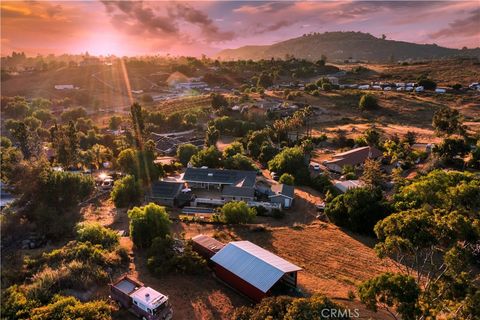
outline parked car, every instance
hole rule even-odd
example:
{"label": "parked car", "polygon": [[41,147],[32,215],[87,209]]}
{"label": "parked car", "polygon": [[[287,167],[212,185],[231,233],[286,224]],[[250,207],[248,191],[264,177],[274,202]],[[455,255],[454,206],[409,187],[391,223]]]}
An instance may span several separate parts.
{"label": "parked car", "polygon": [[126,276],[124,276],[116,282],[110,285],[110,298],[114,301],[121,307],[126,309],[133,314],[143,320],[168,320],[172,319],[173,313],[168,297],[149,287],[146,287],[141,283]]}
{"label": "parked car", "polygon": [[326,206],[325,203],[326,202],[321,202],[315,205],[315,206],[318,211],[324,211]]}

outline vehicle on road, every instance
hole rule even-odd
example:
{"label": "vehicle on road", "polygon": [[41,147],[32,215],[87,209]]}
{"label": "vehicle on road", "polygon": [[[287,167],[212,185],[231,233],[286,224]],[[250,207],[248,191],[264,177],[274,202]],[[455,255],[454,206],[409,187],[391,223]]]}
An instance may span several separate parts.
{"label": "vehicle on road", "polygon": [[169,303],[168,297],[149,287],[145,287],[144,284],[137,281],[125,275],[114,283],[110,285],[110,298],[117,303],[119,307],[126,308],[130,312],[143,320],[168,320],[172,319],[173,311]]}

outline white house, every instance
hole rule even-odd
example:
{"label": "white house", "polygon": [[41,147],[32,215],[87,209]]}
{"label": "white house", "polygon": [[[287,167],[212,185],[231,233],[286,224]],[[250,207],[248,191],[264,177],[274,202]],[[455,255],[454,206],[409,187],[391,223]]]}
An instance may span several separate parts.
{"label": "white house", "polygon": [[284,208],[290,208],[293,202],[294,198],[294,187],[289,185],[283,184],[275,184],[277,185],[272,185],[271,189],[271,193],[269,196],[270,201],[273,203],[279,203]]}

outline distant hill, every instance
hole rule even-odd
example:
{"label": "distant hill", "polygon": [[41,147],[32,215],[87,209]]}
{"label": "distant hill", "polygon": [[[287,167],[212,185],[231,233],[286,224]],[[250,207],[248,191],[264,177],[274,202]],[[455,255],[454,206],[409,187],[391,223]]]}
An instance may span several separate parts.
{"label": "distant hill", "polygon": [[441,47],[434,44],[418,44],[400,41],[381,39],[366,33],[356,32],[328,32],[324,33],[314,33],[291,39],[270,45],[260,46],[246,46],[235,49],[226,49],[219,52],[215,57],[228,60],[237,59],[252,59],[254,60],[276,58],[285,58],[287,54],[299,58],[314,60],[320,59],[322,54],[326,55],[329,61],[338,60],[344,60],[350,58],[375,62],[381,62],[390,61],[393,56],[394,61],[410,59],[427,59],[457,57],[463,56],[468,57],[480,57],[480,48],[463,50]]}

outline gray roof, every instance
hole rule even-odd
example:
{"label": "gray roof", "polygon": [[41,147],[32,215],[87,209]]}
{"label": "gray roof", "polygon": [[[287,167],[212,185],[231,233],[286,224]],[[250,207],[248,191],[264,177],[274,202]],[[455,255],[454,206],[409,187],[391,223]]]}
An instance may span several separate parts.
{"label": "gray roof", "polygon": [[158,181],[152,184],[151,189],[150,196],[153,198],[164,198],[173,199],[179,194],[183,187],[183,183],[181,182]]}
{"label": "gray roof", "polygon": [[270,195],[270,197],[280,195],[282,195],[293,199],[294,197],[294,186],[283,184],[275,184],[277,185],[272,185],[271,189],[273,193],[273,194]]}
{"label": "gray roof", "polygon": [[248,241],[235,241],[228,244],[213,256],[211,260],[239,277],[265,293],[286,273],[293,272],[301,270],[301,268],[266,250]]}
{"label": "gray roof", "polygon": [[252,187],[255,185],[256,177],[256,171],[247,171],[235,170],[221,169],[199,168],[187,168],[185,173],[183,179],[188,182],[197,182],[214,183],[234,185],[246,187]]}
{"label": "gray roof", "polygon": [[228,185],[224,187],[223,188],[222,195],[227,196],[248,197],[252,197],[253,199],[255,190],[253,187],[239,187]]}

